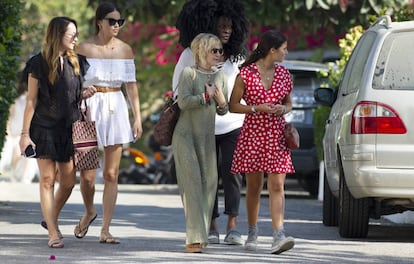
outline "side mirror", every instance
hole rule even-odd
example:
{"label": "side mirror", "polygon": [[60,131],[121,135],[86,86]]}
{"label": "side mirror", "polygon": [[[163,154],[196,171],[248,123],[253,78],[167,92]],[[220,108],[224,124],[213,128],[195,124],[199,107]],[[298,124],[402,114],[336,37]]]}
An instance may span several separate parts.
{"label": "side mirror", "polygon": [[316,102],[324,106],[329,106],[329,107],[333,105],[336,99],[337,94],[336,91],[330,88],[316,88],[314,92],[314,97]]}

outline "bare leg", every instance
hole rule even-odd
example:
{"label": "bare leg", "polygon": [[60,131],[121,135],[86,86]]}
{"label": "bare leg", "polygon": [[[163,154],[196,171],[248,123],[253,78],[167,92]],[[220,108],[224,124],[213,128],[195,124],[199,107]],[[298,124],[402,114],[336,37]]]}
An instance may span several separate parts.
{"label": "bare leg", "polygon": [[283,225],[284,217],[285,199],[284,186],[286,174],[281,174],[273,173],[268,175],[268,183],[267,185],[269,193],[269,208],[272,219],[272,224],[273,230],[276,230]]}
{"label": "bare leg", "polygon": [[256,226],[259,212],[260,202],[260,197],[263,186],[263,173],[259,172],[253,173],[246,173],[246,205],[248,221],[248,226]]}
{"label": "bare leg", "polygon": [[104,180],[103,203],[103,219],[102,224],[101,233],[109,234],[109,226],[111,222],[113,216],[114,208],[116,203],[118,191],[118,177],[120,161],[122,153],[122,145],[112,145],[104,148],[104,167],[103,176]]}
{"label": "bare leg", "polygon": [[237,228],[237,216],[229,215],[228,216],[227,226],[226,229],[227,227],[227,232],[229,232],[231,230],[236,230]]}
{"label": "bare leg", "polygon": [[76,182],[75,170],[72,161],[65,163],[57,163],[57,169],[55,170],[56,180],[59,180],[59,187],[55,195],[55,217],[57,220],[62,209],[66,203],[71,194]]}
{"label": "bare leg", "polygon": [[[54,240],[59,239],[58,228],[58,218],[59,212],[55,209],[57,208],[55,199],[54,186],[56,179],[56,162],[48,159],[37,159],[40,173],[40,182],[39,186],[40,190],[40,200],[42,213],[48,227],[49,240]],[[75,176],[72,161],[65,163],[59,163],[59,170],[62,174],[60,186],[56,194],[58,198],[63,205],[59,205],[60,209],[62,208],[65,202],[69,197],[75,184]]]}
{"label": "bare leg", "polygon": [[77,227],[75,227],[75,234],[78,234],[78,237],[83,237],[84,233],[80,231],[88,226],[90,222],[97,214],[94,204],[95,184],[96,170],[85,170],[81,172],[80,183],[80,188],[84,204],[85,209],[85,213]]}

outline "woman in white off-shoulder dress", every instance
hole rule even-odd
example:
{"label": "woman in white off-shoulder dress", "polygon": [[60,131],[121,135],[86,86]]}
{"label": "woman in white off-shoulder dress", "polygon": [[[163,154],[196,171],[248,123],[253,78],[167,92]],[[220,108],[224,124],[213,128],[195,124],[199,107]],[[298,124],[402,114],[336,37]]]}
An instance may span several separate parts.
{"label": "woman in white off-shoulder dress", "polygon": [[[138,92],[135,75],[134,55],[130,46],[116,37],[124,21],[115,5],[111,3],[102,3],[96,10],[95,22],[96,34],[79,45],[79,53],[87,57],[90,67],[85,77],[84,93],[95,93],[87,101],[92,120],[96,122],[99,146],[104,147],[103,168],[104,188],[102,206],[103,216],[99,243],[118,244],[119,240],[114,238],[109,231],[109,226],[112,219],[117,197],[118,188],[117,184],[119,167],[122,151],[122,145],[141,138],[142,130]],[[90,225],[98,215],[93,203],[96,170],[81,171],[81,179],[80,186],[86,211],[73,232],[77,238],[83,238],[86,234]],[[127,96],[134,118],[130,124],[127,102],[121,89],[121,85],[125,85]]]}

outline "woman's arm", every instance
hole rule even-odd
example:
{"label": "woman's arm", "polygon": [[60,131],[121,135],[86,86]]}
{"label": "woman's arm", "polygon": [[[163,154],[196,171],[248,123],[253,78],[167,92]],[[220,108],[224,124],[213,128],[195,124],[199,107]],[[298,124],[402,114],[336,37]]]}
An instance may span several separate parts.
{"label": "woman's arm", "polygon": [[237,75],[231,95],[229,105],[229,111],[233,113],[248,113],[252,112],[252,106],[241,104],[241,102],[244,92],[245,86],[244,88],[244,83],[240,75]]}
{"label": "woman's arm", "polygon": [[140,108],[139,96],[138,91],[137,83],[135,82],[125,83],[126,87],[126,91],[127,93],[130,106],[133,112],[134,118],[133,131],[134,141],[138,140],[142,135],[143,132],[142,127]]}
{"label": "woman's arm", "polygon": [[35,146],[34,142],[30,139],[30,126],[35,110],[37,104],[38,90],[38,79],[34,78],[31,74],[29,74],[28,81],[28,91],[26,100],[26,104],[24,112],[22,129],[21,134],[20,142],[19,142],[21,153],[24,153],[24,151],[28,145],[33,145],[34,148]]}

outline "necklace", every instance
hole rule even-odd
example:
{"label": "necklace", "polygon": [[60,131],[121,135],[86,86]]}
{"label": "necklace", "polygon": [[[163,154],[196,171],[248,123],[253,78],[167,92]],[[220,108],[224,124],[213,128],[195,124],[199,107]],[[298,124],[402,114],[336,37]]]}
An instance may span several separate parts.
{"label": "necklace", "polygon": [[262,79],[269,81],[273,79],[273,75],[274,73],[272,68],[265,68],[263,64],[264,63],[261,63],[256,65],[260,66],[259,73]]}

